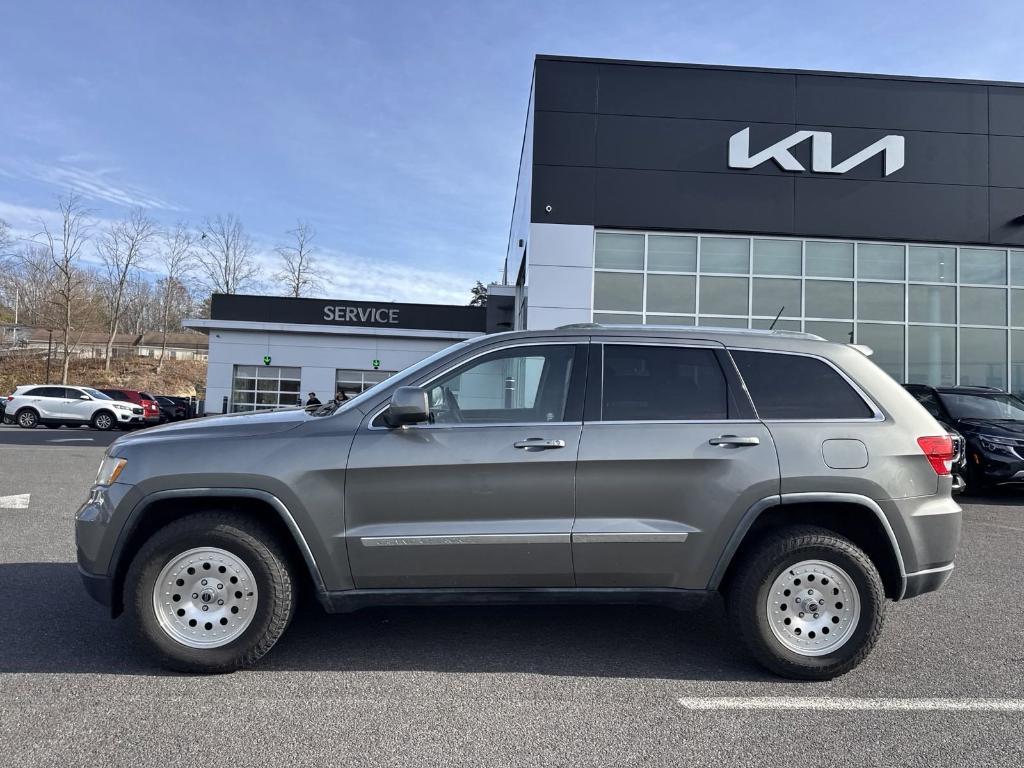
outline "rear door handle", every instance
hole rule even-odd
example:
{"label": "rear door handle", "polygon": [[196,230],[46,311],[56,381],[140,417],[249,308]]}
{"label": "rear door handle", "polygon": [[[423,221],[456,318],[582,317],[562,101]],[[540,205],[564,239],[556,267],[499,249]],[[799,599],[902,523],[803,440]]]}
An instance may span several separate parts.
{"label": "rear door handle", "polygon": [[754,436],[745,436],[723,435],[709,440],[709,444],[713,446],[729,447],[752,446],[759,445],[760,441],[758,437]]}
{"label": "rear door handle", "polygon": [[515,442],[513,446],[518,449],[528,449],[545,450],[563,448],[566,444],[564,440],[560,439],[529,438],[525,440]]}

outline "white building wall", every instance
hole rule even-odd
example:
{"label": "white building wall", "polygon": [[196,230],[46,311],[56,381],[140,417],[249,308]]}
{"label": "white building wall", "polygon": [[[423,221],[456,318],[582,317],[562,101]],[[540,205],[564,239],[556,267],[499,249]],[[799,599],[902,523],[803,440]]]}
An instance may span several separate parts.
{"label": "white building wall", "polygon": [[234,365],[264,365],[263,358],[268,354],[271,358],[271,366],[301,367],[301,393],[303,401],[312,390],[324,403],[334,396],[337,369],[373,370],[372,360],[380,360],[380,371],[397,372],[456,342],[459,338],[415,338],[372,333],[350,334],[211,329],[209,333],[209,356],[206,398],[207,413],[221,413],[224,396],[230,400]]}
{"label": "white building wall", "polygon": [[594,227],[587,225],[574,225],[531,223],[527,251],[527,328],[531,330],[553,328],[567,324],[592,322]]}

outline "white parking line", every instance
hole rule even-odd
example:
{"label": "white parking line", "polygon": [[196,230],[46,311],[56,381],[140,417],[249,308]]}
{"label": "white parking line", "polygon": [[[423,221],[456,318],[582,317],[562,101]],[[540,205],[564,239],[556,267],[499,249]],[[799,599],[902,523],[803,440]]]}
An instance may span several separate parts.
{"label": "white parking line", "polygon": [[0,509],[28,509],[30,500],[30,494],[17,494],[19,495],[0,496]]}
{"label": "white parking line", "polygon": [[90,442],[94,441],[94,438],[88,437],[81,437],[77,438],[62,438],[46,440],[48,441],[46,442],[55,443],[73,442],[86,441]]}
{"label": "white parking line", "polygon": [[941,698],[848,698],[786,697],[724,697],[702,698],[678,698],[679,705],[686,709],[706,711],[711,710],[753,710],[770,711],[774,710],[853,711],[963,711],[1024,713],[1024,699],[996,699],[974,698],[957,699]]}

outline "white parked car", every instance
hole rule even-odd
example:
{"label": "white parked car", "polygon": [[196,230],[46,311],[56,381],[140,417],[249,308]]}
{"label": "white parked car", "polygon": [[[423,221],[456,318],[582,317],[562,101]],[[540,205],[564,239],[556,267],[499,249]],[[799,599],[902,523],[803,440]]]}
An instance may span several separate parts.
{"label": "white parked car", "polygon": [[44,385],[26,385],[17,387],[7,398],[4,419],[24,428],[33,428],[40,424],[53,428],[63,425],[72,426],[88,425],[99,430],[108,430],[118,425],[144,424],[143,407],[130,402],[115,400],[91,387]]}

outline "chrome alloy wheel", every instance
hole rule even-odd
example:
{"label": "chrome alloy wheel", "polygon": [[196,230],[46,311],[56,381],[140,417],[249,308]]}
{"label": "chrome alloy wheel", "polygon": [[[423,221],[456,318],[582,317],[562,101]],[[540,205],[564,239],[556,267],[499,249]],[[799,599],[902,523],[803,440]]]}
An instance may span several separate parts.
{"label": "chrome alloy wheel", "polygon": [[217,648],[230,643],[245,631],[255,616],[258,598],[257,586],[252,571],[240,558],[220,548],[204,547],[189,550],[175,557],[161,570],[153,589],[153,606],[160,626],[167,635],[178,643],[193,648]]}
{"label": "chrome alloy wheel", "polygon": [[820,560],[806,560],[788,567],[776,577],[768,594],[766,607],[769,624],[775,637],[788,649],[803,656],[820,656],[832,653],[849,641],[860,619],[861,603],[857,587],[847,572],[835,564]]}
{"label": "chrome alloy wheel", "polygon": [[102,413],[95,417],[95,427],[100,430],[105,431],[109,429],[113,426],[113,421],[111,415],[104,413]]}

